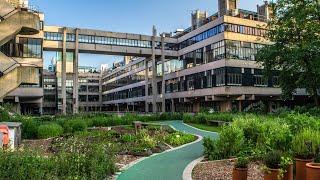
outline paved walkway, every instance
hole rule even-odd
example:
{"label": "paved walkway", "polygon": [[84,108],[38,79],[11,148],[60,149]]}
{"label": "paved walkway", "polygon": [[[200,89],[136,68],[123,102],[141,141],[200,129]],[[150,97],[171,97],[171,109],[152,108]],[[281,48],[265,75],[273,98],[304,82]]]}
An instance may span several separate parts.
{"label": "paved walkway", "polygon": [[[195,143],[176,150],[150,157],[138,163],[122,173],[118,176],[117,180],[181,180],[183,172],[186,166],[191,162],[199,157],[203,156],[203,150],[202,141]],[[181,122],[183,121],[170,121],[168,122],[164,122],[161,124],[167,124],[172,126],[176,129],[182,132],[200,135],[200,136],[205,137],[210,137],[214,138],[218,135],[215,133],[207,132],[196,129],[186,125]]]}

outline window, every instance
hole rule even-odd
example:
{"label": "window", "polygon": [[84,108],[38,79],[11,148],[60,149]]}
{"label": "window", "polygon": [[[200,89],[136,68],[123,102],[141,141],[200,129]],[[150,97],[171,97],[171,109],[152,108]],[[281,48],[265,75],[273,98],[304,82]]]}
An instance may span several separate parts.
{"label": "window", "polygon": [[228,85],[241,86],[242,84],[242,74],[228,73],[228,83],[227,83]]}
{"label": "window", "polygon": [[75,42],[75,34],[69,34],[68,32],[66,41],[69,42]]}
{"label": "window", "polygon": [[50,32],[45,32],[44,34],[44,38],[45,40],[58,41],[63,41],[63,35],[62,33]]}
{"label": "window", "polygon": [[30,58],[42,58],[42,41],[41,39],[31,38],[19,38],[19,57]]}
{"label": "window", "polygon": [[262,87],[266,87],[268,84],[268,80],[267,79],[262,76],[264,75],[255,75],[254,78],[255,78],[255,82],[254,86]]}
{"label": "window", "polygon": [[88,101],[91,102],[98,102],[99,100],[99,95],[88,95]]}
{"label": "window", "polygon": [[216,71],[215,69],[216,79],[216,86],[224,86],[225,84],[225,69],[217,69]]}

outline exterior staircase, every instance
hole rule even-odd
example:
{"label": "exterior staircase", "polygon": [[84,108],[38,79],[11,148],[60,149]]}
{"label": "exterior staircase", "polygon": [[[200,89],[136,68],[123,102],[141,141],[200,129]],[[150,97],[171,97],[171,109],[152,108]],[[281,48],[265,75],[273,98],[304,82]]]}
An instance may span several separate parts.
{"label": "exterior staircase", "polygon": [[[38,13],[28,11],[28,9],[24,8],[15,7],[11,4],[9,0],[0,0],[0,47],[14,38],[19,34],[24,35],[33,35],[39,33],[40,29],[40,19]],[[0,99],[2,99],[9,93],[17,88],[22,84],[37,84],[39,80],[39,72],[36,66],[31,64],[24,64],[20,63],[12,57],[7,56],[0,51]]]}

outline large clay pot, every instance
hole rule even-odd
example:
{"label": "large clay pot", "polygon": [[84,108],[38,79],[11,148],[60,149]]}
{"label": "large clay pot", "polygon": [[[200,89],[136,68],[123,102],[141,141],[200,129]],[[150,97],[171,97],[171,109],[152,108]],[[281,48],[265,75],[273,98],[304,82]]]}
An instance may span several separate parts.
{"label": "large clay pot", "polygon": [[320,180],[320,163],[307,163],[306,166],[307,167],[306,174],[307,180]]}
{"label": "large clay pot", "polygon": [[247,180],[248,170],[247,168],[234,168],[233,171],[233,178],[231,179],[236,180]]}
{"label": "large clay pot", "polygon": [[307,170],[306,165],[308,163],[310,163],[314,160],[312,159],[295,159],[296,161],[296,180],[306,180],[306,168]]}
{"label": "large clay pot", "polygon": [[283,180],[293,180],[293,164],[291,164],[286,171],[286,172],[283,177]]}
{"label": "large clay pot", "polygon": [[280,171],[279,169],[268,169],[268,171],[264,173],[264,180],[278,180],[278,178]]}

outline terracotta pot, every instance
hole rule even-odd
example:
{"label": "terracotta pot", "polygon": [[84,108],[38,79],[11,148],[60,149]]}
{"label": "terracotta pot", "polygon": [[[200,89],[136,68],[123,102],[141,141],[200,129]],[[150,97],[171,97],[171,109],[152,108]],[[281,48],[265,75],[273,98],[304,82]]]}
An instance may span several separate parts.
{"label": "terracotta pot", "polygon": [[280,171],[279,169],[268,169],[268,171],[264,173],[264,180],[278,180],[278,176]]}
{"label": "terracotta pot", "polygon": [[295,159],[296,161],[296,179],[299,180],[306,180],[306,168],[307,170],[306,165],[308,163],[310,163],[314,160],[312,159]]}
{"label": "terracotta pot", "polygon": [[307,167],[306,174],[307,180],[319,180],[320,178],[320,163],[307,163],[306,166]]}
{"label": "terracotta pot", "polygon": [[246,168],[234,168],[233,171],[233,178],[231,179],[236,180],[247,180],[248,169]]}
{"label": "terracotta pot", "polygon": [[286,171],[287,171],[284,175],[283,180],[293,180],[293,164],[291,164]]}

